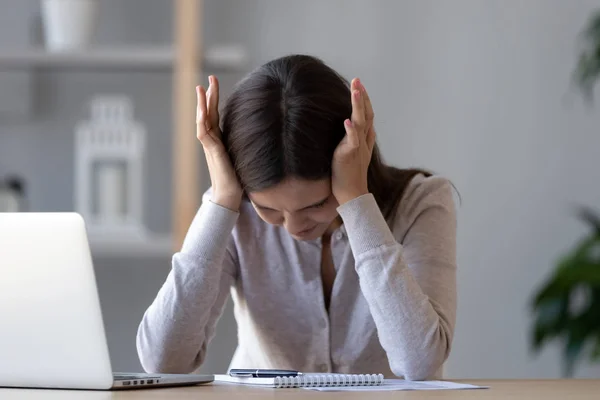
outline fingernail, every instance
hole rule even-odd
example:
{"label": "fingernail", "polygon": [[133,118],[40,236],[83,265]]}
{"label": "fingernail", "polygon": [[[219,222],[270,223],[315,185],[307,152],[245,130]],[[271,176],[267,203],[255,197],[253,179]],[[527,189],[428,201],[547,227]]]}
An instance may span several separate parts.
{"label": "fingernail", "polygon": [[198,97],[200,93],[200,86],[196,86],[196,93]]}
{"label": "fingernail", "polygon": [[352,123],[350,119],[346,119],[345,121],[345,125],[349,127],[352,127]]}
{"label": "fingernail", "polygon": [[356,90],[353,93],[353,94],[355,98],[355,99],[359,99],[360,97],[360,91]]}
{"label": "fingernail", "polygon": [[357,78],[357,85],[360,90],[360,91],[364,91],[365,89],[365,88],[361,81]]}
{"label": "fingernail", "polygon": [[213,76],[211,75],[207,78],[209,79],[209,83],[212,84],[213,84]]}

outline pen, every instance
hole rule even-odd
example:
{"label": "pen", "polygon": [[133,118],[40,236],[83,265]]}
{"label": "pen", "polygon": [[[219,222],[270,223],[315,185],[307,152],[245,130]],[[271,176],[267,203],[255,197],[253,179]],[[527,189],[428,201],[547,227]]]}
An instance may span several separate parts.
{"label": "pen", "polygon": [[289,370],[265,369],[231,369],[229,372],[230,376],[237,377],[253,377],[260,378],[283,377],[294,377],[302,375],[302,373],[297,371]]}

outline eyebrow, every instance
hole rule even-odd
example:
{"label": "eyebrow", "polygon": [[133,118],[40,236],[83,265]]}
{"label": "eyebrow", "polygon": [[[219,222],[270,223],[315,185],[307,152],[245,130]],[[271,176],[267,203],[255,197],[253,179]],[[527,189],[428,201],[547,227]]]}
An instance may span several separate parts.
{"label": "eyebrow", "polygon": [[[329,198],[329,196],[327,196],[327,197],[320,201],[314,203],[308,206],[302,208],[296,211],[300,211],[304,210],[317,206],[324,204]],[[269,207],[264,206],[259,204],[254,201],[251,202],[255,203],[253,204],[259,208],[269,210],[278,211],[274,209]]]}

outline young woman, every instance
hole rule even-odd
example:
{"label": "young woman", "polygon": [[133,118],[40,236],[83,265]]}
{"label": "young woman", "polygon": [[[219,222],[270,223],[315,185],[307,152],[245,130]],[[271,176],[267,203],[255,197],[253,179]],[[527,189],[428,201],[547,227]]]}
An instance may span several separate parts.
{"label": "young woman", "polygon": [[142,319],[137,336],[137,346],[142,365],[148,372],[187,373],[199,368],[230,292],[234,302],[239,344],[231,363],[231,368],[276,368],[315,372],[374,373],[413,379],[438,378],[451,347],[456,315],[456,216],[451,183],[422,171],[397,169],[383,164],[375,141],[374,114],[367,90],[357,78],[349,84],[320,60],[309,56],[295,55],[276,59],[258,68],[239,83],[226,104],[219,128],[219,90],[217,78],[211,76],[208,90],[198,87],[197,136],[205,151],[212,183],[192,224],[180,252],[173,256],[171,273]]}

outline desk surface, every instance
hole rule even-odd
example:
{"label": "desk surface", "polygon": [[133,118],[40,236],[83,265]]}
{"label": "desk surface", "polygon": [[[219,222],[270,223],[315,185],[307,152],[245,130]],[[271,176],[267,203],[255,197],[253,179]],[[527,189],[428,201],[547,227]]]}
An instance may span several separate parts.
{"label": "desk surface", "polygon": [[412,392],[406,391],[376,392],[320,392],[301,389],[280,389],[262,388],[225,384],[216,384],[176,388],[162,388],[107,392],[17,389],[0,389],[0,399],[5,400],[138,400],[144,399],[155,400],[185,400],[189,399],[200,400],[226,399],[230,400],[252,398],[271,398],[300,399],[309,398],[336,399],[403,399],[407,398],[430,399],[502,399],[513,398],[555,400],[574,399],[600,399],[600,379],[596,380],[470,380],[465,382],[488,387],[491,389],[461,390],[427,391]]}

